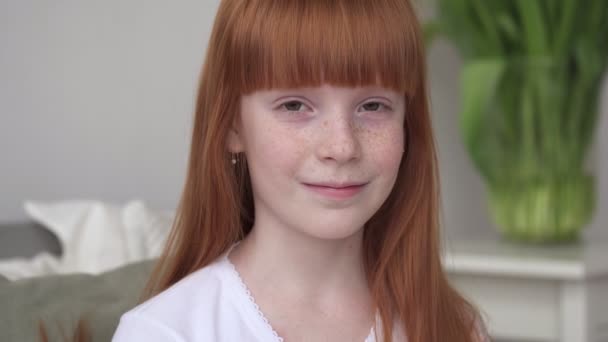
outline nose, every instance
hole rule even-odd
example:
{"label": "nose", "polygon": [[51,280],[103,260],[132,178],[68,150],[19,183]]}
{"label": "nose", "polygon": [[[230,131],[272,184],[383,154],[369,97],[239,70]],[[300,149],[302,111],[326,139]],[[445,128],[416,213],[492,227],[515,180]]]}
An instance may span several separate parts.
{"label": "nose", "polygon": [[324,122],[322,132],[323,130],[322,138],[318,150],[319,159],[326,161],[333,161],[342,164],[359,158],[361,151],[360,143],[358,139],[356,130],[353,123],[349,120],[345,118],[340,118]]}

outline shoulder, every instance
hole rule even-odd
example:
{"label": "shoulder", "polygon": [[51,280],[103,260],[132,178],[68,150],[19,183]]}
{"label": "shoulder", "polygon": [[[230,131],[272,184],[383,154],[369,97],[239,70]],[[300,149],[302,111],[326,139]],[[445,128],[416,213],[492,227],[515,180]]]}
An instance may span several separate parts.
{"label": "shoulder", "polygon": [[166,321],[172,317],[171,313],[177,310],[183,315],[191,312],[196,306],[203,305],[208,306],[213,304],[220,296],[217,295],[222,291],[223,275],[223,264],[217,261],[190,274],[160,293],[137,306],[127,313],[135,313],[155,317]]}
{"label": "shoulder", "polygon": [[223,320],[231,318],[218,315],[223,311],[224,316],[237,313],[230,295],[226,292],[230,290],[230,284],[226,284],[227,279],[224,274],[227,266],[223,261],[219,260],[194,272],[160,293],[127,312],[121,317],[118,328],[112,341],[129,341],[133,340],[164,341],[216,340],[217,330],[221,328]]}

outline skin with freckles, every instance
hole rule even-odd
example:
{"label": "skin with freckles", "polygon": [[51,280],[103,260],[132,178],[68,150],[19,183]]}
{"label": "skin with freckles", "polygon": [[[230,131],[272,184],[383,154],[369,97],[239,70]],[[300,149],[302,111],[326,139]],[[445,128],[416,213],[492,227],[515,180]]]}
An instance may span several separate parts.
{"label": "skin with freckles", "polygon": [[[341,239],[356,233],[381,205],[392,189],[402,157],[404,136],[403,124],[405,111],[403,96],[391,90],[374,86],[355,88],[341,88],[325,84],[317,88],[281,89],[258,91],[242,97],[240,121],[232,135],[232,152],[243,152],[248,164],[254,193],[256,226],[273,226],[291,230],[320,239]],[[320,195],[309,189],[305,184],[316,184],[325,182],[364,184],[360,192],[349,198],[337,200]]]}

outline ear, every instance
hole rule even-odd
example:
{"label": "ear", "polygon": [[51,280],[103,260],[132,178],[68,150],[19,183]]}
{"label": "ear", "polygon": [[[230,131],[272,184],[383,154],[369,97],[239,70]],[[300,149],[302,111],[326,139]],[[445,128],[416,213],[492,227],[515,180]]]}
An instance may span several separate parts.
{"label": "ear", "polygon": [[234,153],[239,153],[244,151],[244,143],[241,131],[239,129],[235,124],[230,129],[228,133],[227,142],[227,148],[229,152]]}

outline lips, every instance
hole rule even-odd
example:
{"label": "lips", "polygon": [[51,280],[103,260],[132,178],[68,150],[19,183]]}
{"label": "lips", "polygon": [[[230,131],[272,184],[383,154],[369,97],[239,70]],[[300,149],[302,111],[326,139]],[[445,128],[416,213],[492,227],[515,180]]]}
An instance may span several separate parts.
{"label": "lips", "polygon": [[308,189],[316,193],[328,198],[337,199],[345,199],[353,197],[361,191],[367,183],[359,182],[318,182],[316,183],[303,183]]}

